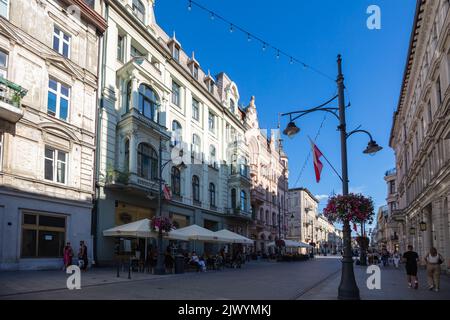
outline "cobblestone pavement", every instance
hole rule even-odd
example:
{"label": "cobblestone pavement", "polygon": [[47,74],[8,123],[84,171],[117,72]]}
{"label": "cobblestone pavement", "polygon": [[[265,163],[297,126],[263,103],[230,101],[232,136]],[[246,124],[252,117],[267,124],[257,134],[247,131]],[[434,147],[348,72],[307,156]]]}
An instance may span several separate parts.
{"label": "cobblestone pavement", "polygon": [[[158,276],[142,273],[132,273],[130,280],[127,272],[122,272],[120,278],[116,278],[116,269],[94,269],[82,274],[81,290],[67,290],[66,285],[67,275],[62,271],[16,271],[0,273],[0,299],[62,299],[66,300],[79,299],[168,299],[183,300],[206,299],[226,300],[230,299],[245,300],[330,300],[337,299],[337,290],[340,280],[341,263],[339,257],[318,257],[310,261],[283,263],[261,261],[246,263],[242,269],[227,269],[220,271],[209,271],[205,273],[197,273],[193,272],[175,275]],[[362,298],[366,300],[381,299],[450,299],[450,276],[441,275],[441,292],[427,291],[425,271],[420,269],[419,275],[420,287],[417,291],[406,287],[404,269],[381,268],[381,290],[369,290],[366,285],[367,275],[365,267],[355,266],[355,274]]]}

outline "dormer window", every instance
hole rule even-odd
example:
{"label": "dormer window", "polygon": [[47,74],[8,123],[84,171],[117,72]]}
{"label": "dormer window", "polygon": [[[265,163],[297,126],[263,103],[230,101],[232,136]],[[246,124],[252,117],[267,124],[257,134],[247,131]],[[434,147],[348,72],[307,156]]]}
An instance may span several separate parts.
{"label": "dormer window", "polygon": [[199,71],[198,66],[194,65],[193,68],[192,74],[195,79],[197,80],[198,78],[198,73]]}
{"label": "dormer window", "polygon": [[233,114],[235,111],[235,105],[234,100],[230,99],[230,110]]}
{"label": "dormer window", "polygon": [[145,55],[132,45],[131,44],[131,48],[130,53],[132,57],[132,58],[137,57],[141,57],[145,56]]}
{"label": "dormer window", "polygon": [[132,10],[135,16],[143,23],[145,22],[145,7],[143,3],[141,1],[137,0],[133,0],[132,6]]}
{"label": "dormer window", "polygon": [[180,48],[178,46],[174,45],[173,48],[173,59],[178,62],[179,62],[180,54]]}
{"label": "dormer window", "polygon": [[214,94],[214,83],[212,81],[208,81],[208,91],[212,94]]}

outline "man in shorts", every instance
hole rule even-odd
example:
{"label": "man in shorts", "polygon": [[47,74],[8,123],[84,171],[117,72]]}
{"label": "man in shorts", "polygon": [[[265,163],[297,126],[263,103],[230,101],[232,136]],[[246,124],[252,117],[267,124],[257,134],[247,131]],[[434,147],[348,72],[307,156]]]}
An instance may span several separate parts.
{"label": "man in shorts", "polygon": [[417,253],[418,252],[413,251],[413,249],[412,245],[408,245],[408,251],[406,251],[403,255],[403,260],[405,261],[407,277],[409,288],[419,289],[418,288],[418,281],[417,277],[418,263],[419,257]]}

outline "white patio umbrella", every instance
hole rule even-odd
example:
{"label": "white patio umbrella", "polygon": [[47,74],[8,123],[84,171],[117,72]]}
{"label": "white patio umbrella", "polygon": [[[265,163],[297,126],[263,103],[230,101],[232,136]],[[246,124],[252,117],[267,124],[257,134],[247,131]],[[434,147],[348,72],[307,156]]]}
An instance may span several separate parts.
{"label": "white patio umbrella", "polygon": [[158,233],[150,229],[150,220],[146,218],[141,220],[126,224],[114,227],[103,231],[103,235],[109,237],[126,237],[145,238],[145,250],[144,252],[146,258],[147,254],[147,238],[158,238]]}
{"label": "white patio umbrella", "polygon": [[[303,242],[299,242],[286,239],[288,240],[283,240],[285,244],[285,247],[294,248],[308,248],[312,247],[310,245]],[[267,245],[269,246],[276,246],[275,242],[272,242]]]}
{"label": "white patio umbrella", "polygon": [[165,238],[169,239],[178,240],[189,241],[191,240],[195,241],[214,242],[223,242],[228,243],[233,239],[223,236],[219,235],[212,231],[199,226],[195,224],[179,229],[170,231]]}
{"label": "white patio umbrella", "polygon": [[223,229],[214,233],[216,234],[223,237],[228,238],[232,240],[231,243],[249,244],[250,245],[254,244],[254,241],[239,234],[238,234],[226,229]]}

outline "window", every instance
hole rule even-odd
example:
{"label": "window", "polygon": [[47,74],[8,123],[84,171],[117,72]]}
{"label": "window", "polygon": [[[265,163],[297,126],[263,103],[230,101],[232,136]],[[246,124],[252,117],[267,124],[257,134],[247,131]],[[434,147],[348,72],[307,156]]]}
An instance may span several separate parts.
{"label": "window", "polygon": [[231,98],[230,101],[230,110],[233,114],[235,111],[235,104],[233,100]]}
{"label": "window", "polygon": [[215,115],[213,113],[209,112],[208,119],[208,123],[210,132],[214,133],[215,131]]}
{"label": "window", "polygon": [[428,103],[428,109],[427,107],[428,115],[428,128],[432,127],[430,125],[433,119],[432,118],[432,109],[431,100],[429,100]]}
{"label": "window", "polygon": [[[8,62],[8,54],[0,50],[0,77],[7,78]],[[0,0],[1,3],[2,0]]]}
{"label": "window", "polygon": [[174,81],[172,81],[172,103],[177,106],[180,106],[180,86]]}
{"label": "window", "polygon": [[210,205],[214,207],[216,206],[215,199],[215,185],[212,183],[210,183],[209,188],[209,195]]}
{"label": "window", "polygon": [[182,136],[182,128],[181,124],[177,121],[175,119],[172,123],[172,145],[175,146],[181,146]]}
{"label": "window", "polygon": [[247,212],[247,196],[246,192],[242,190],[240,194],[240,198],[241,204],[240,202],[241,207],[241,211],[246,212]]}
{"label": "window", "polygon": [[242,161],[242,163],[240,165],[240,175],[244,177],[248,177],[248,161],[245,157]]}
{"label": "window", "polygon": [[8,11],[9,0],[0,0],[0,16],[4,16],[7,20],[9,16]]}
{"label": "window", "polygon": [[437,107],[439,107],[441,105],[442,101],[442,94],[440,81],[440,77],[438,77],[436,82],[436,86],[437,102],[438,100]]}
{"label": "window", "polygon": [[193,157],[199,159],[200,159],[201,151],[201,141],[199,136],[195,134],[193,134],[193,143],[192,147]]}
{"label": "window", "polygon": [[145,21],[145,8],[142,2],[138,0],[133,0],[132,6],[132,10],[135,15],[140,21],[144,23]]}
{"label": "window", "polygon": [[200,202],[199,185],[199,180],[198,176],[194,175],[192,178],[192,184],[193,200],[198,202],[199,200]]}
{"label": "window", "polygon": [[67,34],[62,31],[58,28],[54,26],[53,43],[53,49],[60,54],[67,58],[69,58],[70,52],[70,45],[71,37]]}
{"label": "window", "polygon": [[51,79],[49,80],[48,97],[48,106],[47,113],[52,116],[56,117],[67,122],[69,106],[70,88],[67,86],[55,80]]}
{"label": "window", "polygon": [[274,211],[272,214],[272,225],[275,226],[277,225],[276,213]]}
{"label": "window", "polygon": [[194,65],[193,68],[193,77],[196,79],[198,79],[198,70],[199,72],[198,66]]}
{"label": "window", "polygon": [[124,62],[125,46],[125,36],[119,35],[118,36],[117,53],[117,58],[120,62]]}
{"label": "window", "polygon": [[158,97],[152,88],[142,83],[139,88],[139,96],[138,109],[141,114],[155,122],[159,121],[158,113],[159,105],[159,99]]}
{"label": "window", "polygon": [[216,167],[217,163],[216,165],[216,149],[212,144],[210,147],[209,153],[210,151],[210,165],[214,167]]}
{"label": "window", "polygon": [[236,197],[236,189],[233,188],[231,191],[231,205],[233,209],[237,208]]}
{"label": "window", "polygon": [[66,184],[67,162],[67,153],[59,150],[48,147],[45,147],[45,151],[44,178],[50,181]]}
{"label": "window", "polygon": [[173,59],[178,62],[179,62],[180,52],[180,48],[178,46],[174,45],[173,48]]}
{"label": "window", "polygon": [[172,193],[175,195],[180,196],[181,192],[181,175],[180,170],[176,167],[172,167],[171,172],[171,177]]}
{"label": "window", "polygon": [[65,217],[61,217],[27,212],[23,212],[22,231],[21,257],[26,258],[44,257],[53,258],[62,257],[65,243],[66,223]]}
{"label": "window", "polygon": [[197,121],[199,121],[199,102],[197,100],[193,99],[192,102],[192,118],[196,120]]}
{"label": "window", "polygon": [[395,181],[390,181],[389,184],[390,194],[394,194],[396,192],[395,185]]}
{"label": "window", "polygon": [[139,57],[145,57],[146,55],[140,51],[135,47],[132,45],[131,44],[131,49],[130,53],[132,58]]}
{"label": "window", "polygon": [[2,162],[3,156],[3,148],[4,150],[3,143],[3,139],[4,135],[1,131],[0,134],[0,171],[2,171],[2,166],[3,160]]}
{"label": "window", "polygon": [[128,139],[127,139],[125,143],[125,152],[124,167],[126,172],[130,171],[129,170],[129,154],[130,150],[129,149],[130,143]]}
{"label": "window", "polygon": [[208,91],[212,94],[214,94],[214,83],[212,81],[208,81]]}
{"label": "window", "polygon": [[158,158],[155,150],[149,145],[145,143],[141,143],[138,147],[138,175],[143,178],[149,180],[151,179],[154,180],[158,178]]}

